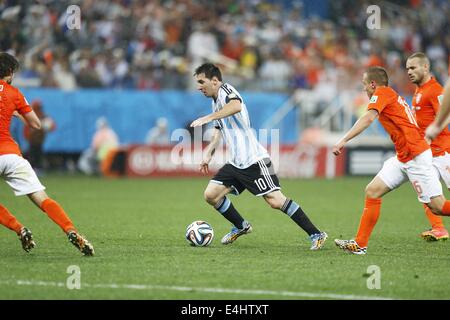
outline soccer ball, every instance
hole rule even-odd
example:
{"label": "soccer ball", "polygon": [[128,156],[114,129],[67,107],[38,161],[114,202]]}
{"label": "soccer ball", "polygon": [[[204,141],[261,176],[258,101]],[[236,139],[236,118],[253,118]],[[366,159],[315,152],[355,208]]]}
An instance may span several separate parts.
{"label": "soccer ball", "polygon": [[185,236],[188,242],[193,246],[208,246],[212,241],[214,237],[214,233],[213,229],[210,224],[205,221],[195,221],[189,225],[186,230],[186,234]]}

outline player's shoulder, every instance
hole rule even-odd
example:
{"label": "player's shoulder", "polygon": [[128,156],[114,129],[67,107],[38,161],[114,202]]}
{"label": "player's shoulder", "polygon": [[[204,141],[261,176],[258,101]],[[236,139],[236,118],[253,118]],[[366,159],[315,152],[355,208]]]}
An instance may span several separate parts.
{"label": "player's shoulder", "polygon": [[439,97],[443,94],[443,88],[441,84],[433,77],[426,83],[422,86],[416,88],[416,91],[414,95],[416,97],[418,96],[420,101],[423,103],[427,104],[437,98],[440,99]]}
{"label": "player's shoulder", "polygon": [[385,101],[390,99],[397,98],[398,94],[395,90],[388,86],[380,86],[382,87],[377,87],[371,97],[369,103],[376,103],[380,101],[381,100]]}
{"label": "player's shoulder", "polygon": [[434,78],[433,78],[429,81],[431,81],[430,85],[428,87],[428,91],[431,93],[435,93],[440,94],[443,90],[443,86]]}
{"label": "player's shoulder", "polygon": [[219,96],[221,96],[228,101],[228,100],[233,99],[237,99],[242,101],[242,98],[241,98],[239,93],[233,86],[228,83],[223,83],[220,88],[219,91]]}
{"label": "player's shoulder", "polygon": [[399,94],[391,87],[387,86],[381,86],[376,88],[374,94],[377,94],[381,96],[395,96]]}
{"label": "player's shoulder", "polygon": [[0,84],[0,87],[1,91],[2,91],[9,96],[14,96],[21,95],[21,94],[20,90],[16,87],[6,82],[2,81]]}
{"label": "player's shoulder", "polygon": [[14,88],[13,86],[2,80],[1,82],[0,80],[0,91],[10,91],[12,87],[13,88]]}
{"label": "player's shoulder", "polygon": [[237,91],[231,84],[227,83],[223,83],[220,88],[219,90],[222,91],[223,94],[228,95],[234,92],[237,93]]}

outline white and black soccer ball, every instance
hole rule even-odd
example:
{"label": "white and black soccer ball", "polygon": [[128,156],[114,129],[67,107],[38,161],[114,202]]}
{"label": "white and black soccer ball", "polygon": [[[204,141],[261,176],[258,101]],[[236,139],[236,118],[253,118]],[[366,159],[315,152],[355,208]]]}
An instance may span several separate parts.
{"label": "white and black soccer ball", "polygon": [[208,246],[212,241],[214,237],[214,232],[212,226],[205,221],[195,221],[189,225],[186,230],[186,234],[185,236],[188,242],[193,246]]}

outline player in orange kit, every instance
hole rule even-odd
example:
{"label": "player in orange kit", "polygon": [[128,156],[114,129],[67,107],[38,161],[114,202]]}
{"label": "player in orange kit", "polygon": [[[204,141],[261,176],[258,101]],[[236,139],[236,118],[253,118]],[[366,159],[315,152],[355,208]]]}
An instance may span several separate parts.
{"label": "player in orange kit", "polygon": [[[19,147],[10,134],[10,125],[13,116],[17,116],[28,125],[36,129],[40,129],[41,124],[39,119],[19,90],[11,85],[14,74],[20,65],[12,55],[0,51],[0,174],[13,190],[16,196],[27,195],[33,203],[49,216],[66,234],[70,242],[74,245],[85,255],[90,256],[94,254],[94,248],[84,237],[79,234],[71,221],[60,205],[46,194],[45,188],[40,182],[29,162],[22,157]],[[34,248],[35,244],[31,231],[25,227],[10,213],[8,209],[0,204],[0,224],[1,224],[17,233],[23,248],[27,253]]]}
{"label": "player in orange kit", "polygon": [[[443,88],[436,79],[431,76],[430,71],[430,61],[424,53],[418,52],[407,58],[406,67],[410,81],[417,85],[412,101],[412,109],[416,117],[417,123],[423,135],[427,127],[433,122],[440,107],[443,93]],[[431,143],[431,149],[433,156],[433,165],[436,169],[438,174],[449,190],[450,188],[450,173],[447,169],[450,165],[450,131],[446,127]],[[431,225],[431,229],[421,233],[421,237],[429,241],[446,240],[450,237],[443,223],[442,218],[433,214],[429,208],[425,205],[425,213]]]}
{"label": "player in orange kit", "polygon": [[440,110],[436,116],[435,120],[428,126],[425,132],[425,135],[428,140],[434,140],[437,135],[448,125],[450,112],[450,79],[448,79],[446,84],[444,88],[442,101]]}
{"label": "player in orange kit", "polygon": [[418,195],[418,200],[428,206],[434,214],[450,216],[450,202],[445,199],[439,179],[432,164],[432,153],[419,128],[415,118],[409,106],[404,99],[388,86],[388,76],[386,70],[381,67],[372,67],[367,69],[363,76],[363,87],[370,99],[366,113],[362,115],[350,130],[333,147],[333,154],[339,155],[346,143],[361,133],[377,118],[389,134],[395,146],[396,156],[386,160],[381,170],[367,186],[365,192],[365,205],[356,237],[350,240],[335,239],[335,244],[345,251],[356,254],[366,254],[368,244],[371,233],[377,222],[380,213],[382,197],[408,180],[411,182]]}

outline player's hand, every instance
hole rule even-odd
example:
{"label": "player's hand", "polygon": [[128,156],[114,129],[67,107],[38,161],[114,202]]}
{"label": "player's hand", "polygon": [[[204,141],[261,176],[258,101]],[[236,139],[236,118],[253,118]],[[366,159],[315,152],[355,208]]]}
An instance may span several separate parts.
{"label": "player's hand", "polygon": [[211,121],[210,120],[209,116],[203,116],[205,117],[201,117],[193,121],[190,125],[190,127],[195,127],[202,126],[202,125],[207,123]]}
{"label": "player's hand", "polygon": [[212,156],[210,155],[206,155],[208,156],[205,156],[200,165],[199,171],[204,174],[209,174],[209,161],[210,163]]}
{"label": "player's hand", "polygon": [[200,172],[204,174],[208,174],[209,172],[209,165],[208,163],[204,163],[202,160],[202,163],[200,165]]}
{"label": "player's hand", "polygon": [[345,144],[345,142],[339,142],[337,143],[332,147],[332,151],[335,156],[337,156],[341,154],[342,152],[342,150]]}
{"label": "player's hand", "polygon": [[433,122],[426,128],[425,134],[425,138],[427,142],[432,143],[430,142],[436,138],[436,137],[440,132],[441,131],[439,127]]}

